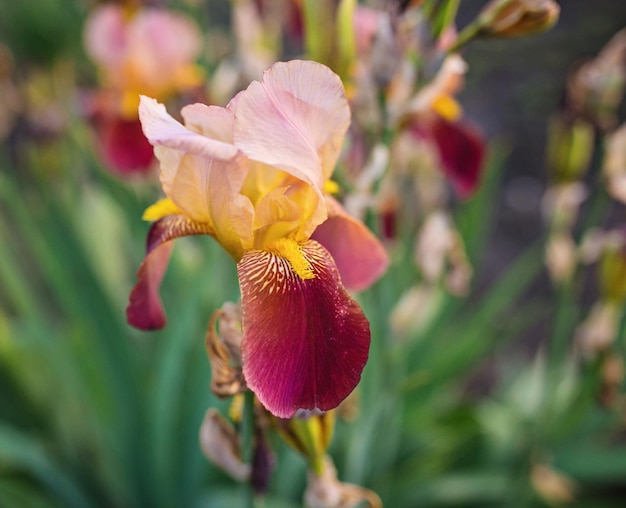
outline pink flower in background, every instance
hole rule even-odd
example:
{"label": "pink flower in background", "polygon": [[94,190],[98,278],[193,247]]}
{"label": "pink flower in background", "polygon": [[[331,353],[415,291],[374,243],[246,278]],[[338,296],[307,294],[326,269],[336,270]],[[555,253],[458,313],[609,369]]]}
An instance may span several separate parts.
{"label": "pink flower in background", "polygon": [[157,291],[168,261],[172,240],[185,235],[206,234],[213,236],[237,263],[243,319],[242,364],[246,383],[268,410],[282,418],[292,417],[298,408],[328,410],[338,405],[357,385],[368,356],[370,338],[369,325],[360,308],[343,287],[362,289],[373,283],[387,267],[387,256],[381,244],[362,223],[348,214],[336,200],[326,194],[351,117],[341,80],[327,67],[307,60],[273,64],[264,74],[262,82],[253,82],[224,108],[195,104],[182,109],[185,127],[168,115],[164,107],[152,99],[142,98],[139,118],[161,164],[161,182],[167,198],[147,209],[145,218],[156,221],[149,232],[147,255],[138,273],[139,281],[132,292],[127,313],[130,324],[143,329],[160,328],[166,323]]}
{"label": "pink flower in background", "polygon": [[122,173],[128,173],[145,170],[152,162],[151,147],[142,134],[137,112],[140,94],[146,94],[165,101],[182,91],[197,87],[202,81],[202,71],[194,62],[201,50],[201,36],[195,24],[184,15],[160,9],[144,8],[135,10],[114,4],[106,4],[94,9],[86,23],[84,31],[84,43],[86,52],[98,68],[101,90],[91,99],[90,112],[100,138],[102,155],[111,166]]}

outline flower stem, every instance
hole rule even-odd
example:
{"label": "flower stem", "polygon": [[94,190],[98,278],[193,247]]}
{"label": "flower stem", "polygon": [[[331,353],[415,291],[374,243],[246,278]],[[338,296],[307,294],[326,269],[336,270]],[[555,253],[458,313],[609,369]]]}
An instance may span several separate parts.
{"label": "flower stem", "polygon": [[454,44],[447,50],[448,54],[454,53],[458,51],[462,47],[478,35],[482,27],[478,22],[475,21],[469,25],[462,30]]}
{"label": "flower stem", "polygon": [[[255,424],[254,419],[254,393],[249,390],[244,393],[244,403],[242,425],[242,453],[244,462],[251,465],[253,464],[254,446],[254,428]],[[246,489],[246,505],[250,508],[256,508],[254,489],[250,479]]]}

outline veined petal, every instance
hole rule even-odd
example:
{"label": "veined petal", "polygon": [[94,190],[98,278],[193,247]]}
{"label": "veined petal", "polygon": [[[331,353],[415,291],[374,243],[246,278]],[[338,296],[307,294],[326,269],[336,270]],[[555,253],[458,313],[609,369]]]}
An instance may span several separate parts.
{"label": "veined petal", "polygon": [[312,238],[320,243],[328,250],[335,262],[341,276],[342,281],[346,288],[356,290],[366,289],[382,275],[388,266],[388,256],[383,246],[372,232],[359,220],[352,216],[343,208],[339,202],[330,196],[325,196],[328,208],[328,219],[317,228],[313,234]]}
{"label": "veined petal", "polygon": [[173,244],[171,240],[183,236],[205,234],[212,234],[211,228],[207,225],[193,222],[180,215],[166,217],[154,223],[149,230],[147,241],[146,255],[137,273],[138,282],[131,291],[127,308],[127,317],[128,323],[137,328],[144,330],[152,330],[161,328],[165,326],[166,320],[159,294],[159,288],[168,264]]}
{"label": "veined petal", "polygon": [[243,371],[246,382],[267,409],[279,418],[289,418],[300,408],[326,410],[336,407],[357,385],[368,356],[370,337],[369,324],[360,308],[341,285],[339,275],[330,254],[318,243],[310,240],[301,246],[301,253],[310,266],[312,276],[303,278],[295,273],[288,259],[272,253],[258,250],[247,252],[238,264],[238,272],[242,296],[242,320],[243,330],[242,353]]}
{"label": "veined petal", "polygon": [[350,122],[350,112],[341,79],[328,68],[314,61],[296,61],[276,63],[264,73],[262,82],[253,82],[244,92],[240,93],[228,108],[233,110],[235,115],[234,142],[248,157],[282,169],[321,190],[323,183],[331,174],[337,161],[344,137]]}

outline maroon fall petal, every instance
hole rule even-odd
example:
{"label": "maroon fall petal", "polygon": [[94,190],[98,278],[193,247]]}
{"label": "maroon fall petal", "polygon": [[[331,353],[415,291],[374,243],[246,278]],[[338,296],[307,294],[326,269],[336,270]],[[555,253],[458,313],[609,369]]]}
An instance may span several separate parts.
{"label": "maroon fall petal", "polygon": [[108,118],[103,120],[99,128],[99,135],[102,143],[101,150],[105,161],[114,169],[123,174],[141,173],[148,170],[153,160],[153,147],[144,136],[139,119]]}
{"label": "maroon fall petal", "polygon": [[138,282],[131,291],[127,308],[127,320],[130,325],[142,330],[153,330],[163,328],[166,324],[166,319],[159,293],[159,288],[168,264],[173,245],[173,242],[165,242],[152,250],[144,259],[137,273]]}
{"label": "maroon fall petal", "polygon": [[242,352],[243,372],[247,384],[267,409],[279,418],[291,418],[298,409],[317,409],[325,411],[336,407],[357,385],[368,357],[370,338],[369,324],[358,304],[351,298],[341,284],[337,268],[329,253],[317,242],[310,240],[301,248],[316,277],[303,280],[294,272],[286,259],[266,251],[251,251],[245,254],[237,265],[242,297],[242,317],[243,333]]}
{"label": "maroon fall petal", "polygon": [[439,117],[431,123],[431,134],[435,140],[444,170],[454,185],[455,189],[462,198],[469,198],[476,190],[480,181],[482,165],[484,160],[485,144],[483,137],[476,127],[466,122],[451,122]]}
{"label": "maroon fall petal", "polygon": [[142,330],[153,330],[163,328],[166,324],[166,319],[159,293],[159,289],[169,261],[174,239],[183,236],[205,234],[212,234],[212,231],[208,225],[193,222],[180,215],[167,216],[153,224],[148,233],[146,255],[137,273],[138,283],[132,288],[127,309],[127,320],[130,325]]}

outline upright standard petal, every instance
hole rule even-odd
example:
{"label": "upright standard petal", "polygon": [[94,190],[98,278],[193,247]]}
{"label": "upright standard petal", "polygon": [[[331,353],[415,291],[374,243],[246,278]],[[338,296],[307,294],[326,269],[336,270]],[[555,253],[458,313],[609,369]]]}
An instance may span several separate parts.
{"label": "upright standard petal", "polygon": [[138,282],[131,291],[127,308],[127,322],[140,330],[150,330],[159,329],[165,326],[166,320],[159,294],[159,288],[168,264],[173,245],[172,240],[182,236],[206,234],[212,234],[212,230],[208,225],[193,222],[180,215],[172,215],[155,222],[150,228],[147,239],[146,255],[137,273]]}
{"label": "upright standard petal", "polygon": [[312,238],[320,243],[328,250],[335,262],[345,287],[352,290],[361,290],[365,289],[375,282],[384,272],[388,265],[388,256],[383,246],[371,231],[359,220],[349,214],[334,198],[327,196],[326,200],[328,208],[328,219],[317,228],[313,234]]}
{"label": "upright standard petal", "polygon": [[282,169],[321,190],[324,181],[330,177],[338,158],[346,131],[350,122],[350,111],[342,84],[338,76],[325,66],[316,62],[295,60],[277,63],[265,72],[262,82],[253,82],[244,92],[240,93],[229,107],[235,113],[234,142],[248,157]]}
{"label": "upright standard petal", "polygon": [[367,360],[370,340],[369,324],[358,304],[351,298],[341,284],[337,269],[329,253],[317,242],[311,240],[299,247],[301,257],[298,263],[272,252],[258,250],[247,252],[238,264],[238,272],[242,296],[242,318],[243,332],[242,353],[243,371],[246,382],[267,409],[279,418],[290,418],[300,408],[326,410],[336,407],[357,385]]}

